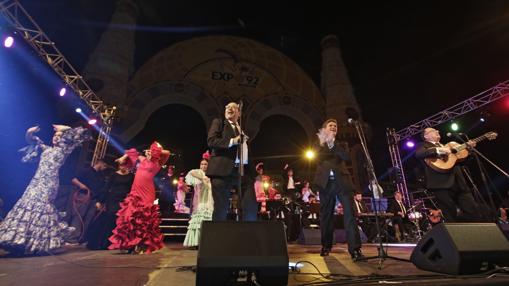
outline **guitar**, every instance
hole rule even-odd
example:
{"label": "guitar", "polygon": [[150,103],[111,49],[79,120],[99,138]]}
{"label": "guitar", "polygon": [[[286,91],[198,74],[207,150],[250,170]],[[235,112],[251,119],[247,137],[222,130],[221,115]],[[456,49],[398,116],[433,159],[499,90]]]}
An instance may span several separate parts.
{"label": "guitar", "polygon": [[[450,148],[452,152],[446,155],[442,155],[436,158],[427,158],[424,160],[429,167],[438,172],[447,172],[455,166],[456,162],[461,161],[466,158],[469,154],[468,147],[467,143],[460,144],[456,142],[452,141],[443,146]],[[471,140],[470,141],[477,143],[486,139],[493,140],[499,135],[495,132],[488,132],[483,135],[478,137]]]}

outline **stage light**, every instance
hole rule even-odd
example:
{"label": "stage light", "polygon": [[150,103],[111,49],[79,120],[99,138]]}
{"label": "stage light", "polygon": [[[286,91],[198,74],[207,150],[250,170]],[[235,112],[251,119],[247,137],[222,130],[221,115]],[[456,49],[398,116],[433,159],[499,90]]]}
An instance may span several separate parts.
{"label": "stage light", "polygon": [[82,111],[82,109],[81,108],[77,108],[74,110],[78,113],[81,113]]}
{"label": "stage light", "polygon": [[305,153],[305,157],[309,160],[313,160],[315,157],[315,152],[312,150],[307,150]]}
{"label": "stage light", "polygon": [[263,183],[263,187],[264,189],[268,189],[270,186],[269,182],[265,181]]}
{"label": "stage light", "polygon": [[173,185],[177,185],[178,183],[178,179],[174,179],[172,182]]}
{"label": "stage light", "polygon": [[66,88],[61,88],[59,92],[59,94],[61,97],[65,95],[66,93]]}
{"label": "stage light", "polygon": [[488,121],[491,116],[491,113],[487,111],[481,111],[479,117],[479,121],[482,123],[484,123]]}
{"label": "stage light", "polygon": [[411,148],[410,149],[415,147],[415,143],[411,140],[406,141],[406,144],[405,144],[407,148]]}
{"label": "stage light", "polygon": [[459,125],[455,122],[453,122],[450,126],[451,130],[454,131],[458,131],[459,129]]}
{"label": "stage light", "polygon": [[97,122],[97,120],[92,118],[93,119],[89,119],[88,122],[89,125],[95,125]]}
{"label": "stage light", "polygon": [[4,47],[9,48],[11,48],[13,46],[14,42],[14,38],[12,36],[9,36],[5,37],[5,38],[3,42]]}

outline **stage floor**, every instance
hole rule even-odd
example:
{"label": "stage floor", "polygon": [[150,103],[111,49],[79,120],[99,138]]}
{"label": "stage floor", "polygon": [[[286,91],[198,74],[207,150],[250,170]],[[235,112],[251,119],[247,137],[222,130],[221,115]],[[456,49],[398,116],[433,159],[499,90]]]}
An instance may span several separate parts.
{"label": "stage floor", "polygon": [[[46,285],[50,286],[71,285],[182,285],[195,285],[195,274],[191,267],[196,265],[197,251],[183,248],[180,243],[167,243],[165,248],[151,255],[142,255],[120,254],[116,251],[90,251],[81,246],[69,247],[63,252],[54,256],[10,258],[0,253],[0,285]],[[509,276],[483,277],[465,276],[460,278],[450,277],[419,270],[413,264],[389,259],[383,262],[382,269],[378,270],[379,260],[375,259],[364,262],[354,263],[347,252],[345,244],[337,244],[329,257],[319,257],[320,246],[288,244],[290,262],[308,261],[314,264],[324,274],[333,273],[337,282],[330,285],[370,285],[380,284],[421,285],[509,285]],[[308,285],[316,283],[333,281],[316,274],[317,269],[305,262],[299,273],[289,273],[289,285]],[[389,255],[406,259],[410,257],[413,247],[390,246],[388,250]],[[363,245],[363,251],[366,256],[377,255],[376,245]],[[375,280],[363,280],[367,275],[380,275]],[[395,280],[391,276],[398,276]]]}

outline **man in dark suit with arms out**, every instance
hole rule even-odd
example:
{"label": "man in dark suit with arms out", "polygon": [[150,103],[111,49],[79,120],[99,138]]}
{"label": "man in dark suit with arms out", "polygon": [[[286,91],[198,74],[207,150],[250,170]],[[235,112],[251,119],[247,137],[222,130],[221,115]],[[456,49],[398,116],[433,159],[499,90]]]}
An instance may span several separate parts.
{"label": "man in dark suit with arms out", "polygon": [[353,188],[349,178],[349,173],[344,164],[344,162],[349,160],[349,155],[341,143],[336,140],[338,128],[336,119],[328,119],[323,124],[318,134],[319,142],[314,149],[318,150],[317,155],[317,161],[318,163],[314,179],[314,184],[319,192],[320,200],[320,217],[321,239],[322,248],[320,254],[322,256],[328,256],[331,250],[334,232],[334,226],[333,219],[336,202],[336,196],[340,198],[344,211],[344,222],[347,238],[348,250],[354,262],[364,257],[361,251],[361,243],[358,226],[354,216],[353,203]]}
{"label": "man in dark suit with arms out", "polygon": [[[239,158],[239,148],[242,148],[241,135],[241,131],[238,122],[240,115],[239,105],[235,102],[231,102],[225,106],[225,119],[214,119],[209,130],[207,139],[208,145],[211,150],[211,155],[207,171],[207,176],[211,179],[212,191],[214,202],[213,220],[226,220],[229,207],[229,203],[230,193],[232,189],[237,187],[239,175],[238,168],[240,163]],[[243,179],[243,196],[241,199],[243,214],[243,220],[252,221],[256,220],[257,216],[257,204],[253,184]],[[245,168],[247,174],[247,163],[244,161]]]}

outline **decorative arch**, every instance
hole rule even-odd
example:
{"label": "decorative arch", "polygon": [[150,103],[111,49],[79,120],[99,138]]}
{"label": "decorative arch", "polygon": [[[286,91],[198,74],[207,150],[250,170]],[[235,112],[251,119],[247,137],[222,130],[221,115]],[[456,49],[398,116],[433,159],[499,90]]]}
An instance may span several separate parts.
{"label": "decorative arch", "polygon": [[120,135],[122,139],[128,140],[141,130],[152,113],[162,106],[175,103],[187,105],[199,112],[208,127],[214,117],[222,116],[226,102],[244,100],[244,114],[248,117],[246,129],[252,139],[257,134],[261,121],[271,115],[279,114],[289,116],[303,126],[310,140],[325,116],[325,101],[319,90],[312,80],[294,61],[275,49],[250,39],[230,36],[208,36],[195,38],[177,43],[161,51],[143,65],[136,73],[130,83],[131,91],[129,95],[126,117],[121,122],[124,132]]}
{"label": "decorative arch", "polygon": [[323,112],[309,107],[305,101],[297,97],[283,96],[272,96],[260,100],[252,104],[245,117],[247,125],[246,126],[247,133],[252,139],[256,136],[259,130],[260,125],[265,118],[274,115],[286,115],[302,125],[306,133],[308,141],[312,141],[317,130],[316,128],[322,124]]}
{"label": "decorative arch", "polygon": [[129,141],[131,139],[142,130],[151,114],[163,106],[171,104],[181,104],[189,106],[198,112],[202,117],[208,129],[213,118],[222,113],[222,107],[218,107],[215,101],[202,89],[190,83],[174,82],[163,82],[146,89],[140,92],[130,104],[128,115],[124,121],[125,131],[120,134],[120,138],[125,141]]}

